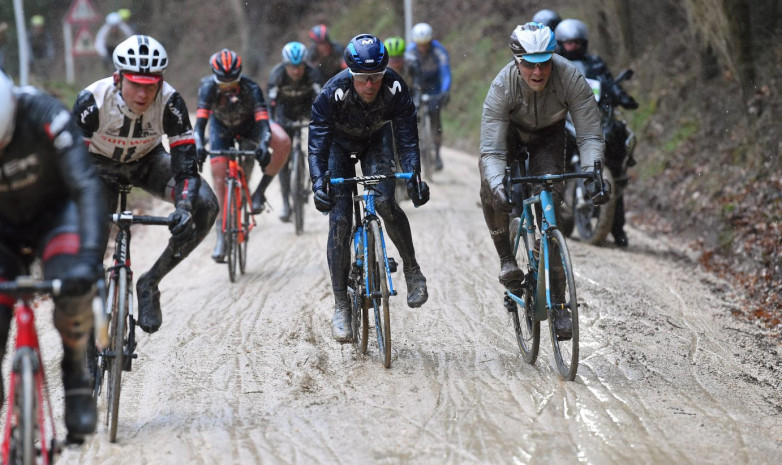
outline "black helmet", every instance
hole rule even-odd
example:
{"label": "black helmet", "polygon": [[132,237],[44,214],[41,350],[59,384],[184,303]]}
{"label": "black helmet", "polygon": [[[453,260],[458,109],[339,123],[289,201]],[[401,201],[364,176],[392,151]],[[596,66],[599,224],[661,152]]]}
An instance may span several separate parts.
{"label": "black helmet", "polygon": [[367,73],[383,71],[386,68],[389,58],[387,50],[383,42],[373,35],[367,34],[359,34],[350,41],[344,51],[344,60],[349,69],[355,73]]}
{"label": "black helmet", "polygon": [[548,9],[544,9],[537,12],[532,18],[532,22],[537,22],[549,27],[553,32],[557,26],[562,19],[555,11]]}
{"label": "black helmet", "polygon": [[210,64],[214,74],[214,78],[221,82],[230,82],[238,80],[241,75],[242,67],[242,61],[240,56],[232,50],[224,49],[212,55],[210,59]]}

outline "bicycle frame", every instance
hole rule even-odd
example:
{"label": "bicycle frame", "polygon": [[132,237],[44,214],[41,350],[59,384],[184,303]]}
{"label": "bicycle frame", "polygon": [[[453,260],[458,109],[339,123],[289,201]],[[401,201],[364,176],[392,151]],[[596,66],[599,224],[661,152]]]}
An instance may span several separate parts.
{"label": "bicycle frame", "polygon": [[[230,150],[210,150],[209,153],[216,156],[226,157],[228,160],[228,170],[226,176],[226,190],[223,203],[222,220],[222,230],[223,234],[229,233],[228,228],[227,219],[229,191],[228,187],[235,184],[236,193],[244,193],[247,199],[252,198],[249,188],[245,171],[243,167],[245,161],[245,157],[254,157],[255,152],[242,150],[228,149]],[[234,195],[236,210],[241,211],[241,195]],[[249,226],[248,233],[255,227],[256,223],[251,211],[248,212],[251,219]],[[239,242],[241,243],[245,241],[244,232],[240,227],[239,236]]]}
{"label": "bicycle frame", "polygon": [[[57,296],[60,292],[61,284],[60,280],[40,281],[28,276],[20,276],[13,282],[0,283],[0,292],[18,295],[19,297],[14,307],[14,315],[17,331],[14,347],[13,369],[10,374],[9,388],[6,404],[7,411],[2,446],[2,463],[10,463],[12,425],[18,421],[16,409],[14,404],[18,374],[21,369],[22,360],[32,355],[36,402],[32,406],[36,411],[39,439],[36,443],[39,444],[43,464],[53,463],[55,455],[59,453],[60,447],[57,439],[52,406],[41,355],[39,341],[35,326],[34,313],[29,302],[33,292],[50,293]],[[35,455],[38,451],[22,451],[27,456]],[[28,447],[35,445],[30,441]],[[44,418],[48,415],[48,421]],[[33,436],[36,430],[32,430]]]}

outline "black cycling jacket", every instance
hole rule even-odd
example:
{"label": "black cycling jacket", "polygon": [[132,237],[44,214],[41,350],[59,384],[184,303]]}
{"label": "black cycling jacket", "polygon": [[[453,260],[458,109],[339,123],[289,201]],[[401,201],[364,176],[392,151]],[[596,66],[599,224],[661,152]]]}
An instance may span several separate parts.
{"label": "black cycling jacket", "polygon": [[613,97],[618,101],[630,97],[620,84],[615,83],[612,75],[608,68],[607,64],[598,55],[591,55],[585,54],[582,56],[571,60],[571,63],[579,69],[586,78],[593,79],[603,78],[608,83],[606,87]]}
{"label": "black cycling jacket", "polygon": [[305,72],[299,81],[294,81],[290,78],[285,70],[285,63],[280,63],[273,68],[269,77],[268,93],[272,119],[283,126],[287,126],[287,121],[295,121],[301,119],[309,119],[312,103],[320,91],[322,84],[322,79],[319,72],[311,66],[306,65]]}
{"label": "black cycling jacket", "polygon": [[311,120],[309,130],[308,156],[311,176],[314,185],[319,185],[316,181],[324,175],[327,169],[329,156],[332,143],[339,143],[348,147],[364,145],[368,142],[382,137],[384,125],[392,121],[397,142],[396,146],[401,166],[405,172],[420,172],[420,154],[418,142],[417,114],[407,86],[403,79],[388,67],[382,81],[382,87],[376,99],[368,104],[362,101],[354,89],[352,78],[346,69],[327,82],[312,106]]}
{"label": "black cycling jacket", "polygon": [[51,212],[58,212],[68,199],[75,201],[79,210],[79,232],[82,249],[101,250],[106,240],[107,230],[107,216],[101,182],[95,169],[90,162],[81,134],[71,118],[71,113],[55,98],[31,87],[21,87],[14,90],[17,101],[15,130],[12,140],[0,154],[0,224],[5,229],[24,232],[43,216]]}

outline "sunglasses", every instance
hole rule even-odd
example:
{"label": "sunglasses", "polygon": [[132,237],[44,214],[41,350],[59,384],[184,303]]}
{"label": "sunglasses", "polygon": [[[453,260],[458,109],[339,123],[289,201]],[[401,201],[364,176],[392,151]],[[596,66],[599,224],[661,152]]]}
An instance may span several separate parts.
{"label": "sunglasses", "polygon": [[533,63],[525,60],[521,57],[515,56],[516,62],[520,64],[524,68],[528,70],[533,70],[537,67],[545,68],[551,65],[552,61],[548,60],[544,62]]}
{"label": "sunglasses", "polygon": [[370,81],[374,83],[381,81],[385,73],[385,68],[383,71],[374,73],[356,73],[349,71],[350,75],[352,76],[354,80],[362,84],[365,84]]}

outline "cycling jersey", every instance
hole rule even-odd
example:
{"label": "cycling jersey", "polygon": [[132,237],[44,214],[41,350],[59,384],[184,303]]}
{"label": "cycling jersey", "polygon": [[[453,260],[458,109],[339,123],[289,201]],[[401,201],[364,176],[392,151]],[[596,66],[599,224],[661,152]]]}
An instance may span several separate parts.
{"label": "cycling jersey", "polygon": [[255,122],[252,126],[258,130],[257,134],[253,134],[251,138],[261,140],[262,136],[269,131],[269,116],[263,93],[259,85],[245,76],[241,76],[238,87],[230,92],[222,91],[212,75],[202,78],[199,89],[197,115],[195,134],[198,147],[203,147],[203,138],[206,125],[209,118],[213,118],[223,126],[230,129],[239,127],[246,123]]}
{"label": "cycling jersey", "polygon": [[425,94],[436,95],[449,92],[451,85],[451,74],[448,54],[446,50],[438,40],[432,40],[429,52],[425,56],[421,54],[415,43],[411,43],[405,54],[406,63],[412,77],[414,85],[414,91],[419,91]]}
{"label": "cycling jersey", "polygon": [[273,68],[270,74],[268,87],[272,119],[285,126],[285,121],[295,121],[301,119],[306,119],[310,117],[312,103],[321,89],[322,78],[316,68],[306,65],[304,76],[297,81],[292,80],[285,70],[285,63],[280,63]]}
{"label": "cycling jersey", "polygon": [[370,103],[363,102],[353,88],[353,81],[347,69],[328,81],[313,104],[309,132],[309,142],[308,147],[310,172],[314,184],[328,169],[328,161],[332,143],[337,143],[346,148],[348,152],[360,152],[363,147],[383,137],[383,129],[389,122],[393,124],[401,166],[405,172],[420,172],[420,155],[418,143],[417,114],[407,86],[398,74],[387,67],[378,96]]}
{"label": "cycling jersey", "polygon": [[308,47],[306,56],[308,64],[318,70],[325,81],[327,81],[339,73],[346,68],[343,57],[344,47],[336,42],[331,42],[331,52],[329,55],[321,56],[317,49],[317,44],[313,43]]}
{"label": "cycling jersey", "polygon": [[78,228],[82,249],[99,250],[104,244],[107,232],[105,207],[100,182],[94,167],[90,163],[79,131],[74,124],[70,114],[57,99],[31,87],[21,87],[14,90],[17,101],[15,131],[11,141],[0,154],[0,235],[11,234],[16,235],[23,234],[29,237],[41,231],[32,231],[65,209],[70,201],[79,205]]}

